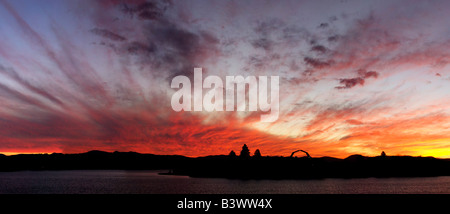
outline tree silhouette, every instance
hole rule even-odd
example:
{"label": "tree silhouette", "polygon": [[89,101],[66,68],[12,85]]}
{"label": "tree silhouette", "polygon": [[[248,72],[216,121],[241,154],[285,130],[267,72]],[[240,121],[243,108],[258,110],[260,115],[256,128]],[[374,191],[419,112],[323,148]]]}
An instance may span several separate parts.
{"label": "tree silhouette", "polygon": [[250,152],[246,144],[244,144],[240,153],[240,157],[250,157]]}
{"label": "tree silhouette", "polygon": [[236,157],[236,153],[232,150],[232,152],[231,150],[228,156],[232,157]]}
{"label": "tree silhouette", "polygon": [[261,157],[261,154],[259,149],[256,149],[254,153],[253,157]]}
{"label": "tree silhouette", "polygon": [[383,150],[380,156],[382,157],[386,157],[386,154]]}

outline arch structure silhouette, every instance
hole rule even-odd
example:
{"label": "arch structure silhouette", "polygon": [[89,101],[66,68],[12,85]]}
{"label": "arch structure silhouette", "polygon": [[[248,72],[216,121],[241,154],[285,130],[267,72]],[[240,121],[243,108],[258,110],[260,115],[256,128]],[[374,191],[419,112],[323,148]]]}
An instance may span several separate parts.
{"label": "arch structure silhouette", "polygon": [[311,158],[311,157],[308,152],[307,152],[303,150],[297,150],[293,152],[292,152],[290,156],[291,157],[293,157],[295,153],[299,152],[300,151],[306,154],[307,158]]}

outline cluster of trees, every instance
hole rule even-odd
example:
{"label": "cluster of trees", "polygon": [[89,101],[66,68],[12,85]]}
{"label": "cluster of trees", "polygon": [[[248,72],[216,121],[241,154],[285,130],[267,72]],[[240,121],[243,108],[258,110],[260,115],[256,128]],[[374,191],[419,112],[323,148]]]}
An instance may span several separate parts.
{"label": "cluster of trees", "polygon": [[[250,157],[251,155],[250,156],[250,151],[247,145],[245,144],[244,144],[240,153],[239,157]],[[256,149],[252,157],[261,157],[261,153],[259,149]],[[235,152],[232,150],[229,154],[230,157],[235,157],[237,156]]]}

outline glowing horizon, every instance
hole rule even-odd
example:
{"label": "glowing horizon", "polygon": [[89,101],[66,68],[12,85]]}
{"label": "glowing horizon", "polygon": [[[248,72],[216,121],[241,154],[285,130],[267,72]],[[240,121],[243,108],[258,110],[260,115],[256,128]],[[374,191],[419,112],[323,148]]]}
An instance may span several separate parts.
{"label": "glowing horizon", "polygon": [[[93,150],[185,155],[189,157],[225,154],[232,150],[238,152],[243,144],[247,144],[252,152],[259,148],[262,155],[287,156],[293,151],[300,149],[308,151],[313,157],[330,156],[341,158],[354,154],[377,156],[383,151],[388,155],[431,156],[450,159],[450,38],[445,17],[450,17],[450,2],[442,1],[429,2],[389,1],[366,2],[356,1],[215,1],[156,1],[134,0],[124,3],[119,0],[95,1],[67,1],[45,0],[38,4],[25,0],[12,1],[0,0],[0,30],[2,37],[0,44],[0,153],[8,154],[27,153],[79,153]],[[171,98],[175,90],[170,87],[171,79],[179,74],[191,78],[195,67],[202,67],[204,76],[215,75],[223,79],[227,76],[279,76],[280,107],[278,120],[272,123],[260,122],[262,111],[250,112],[227,111],[221,112],[175,112],[171,107]]]}

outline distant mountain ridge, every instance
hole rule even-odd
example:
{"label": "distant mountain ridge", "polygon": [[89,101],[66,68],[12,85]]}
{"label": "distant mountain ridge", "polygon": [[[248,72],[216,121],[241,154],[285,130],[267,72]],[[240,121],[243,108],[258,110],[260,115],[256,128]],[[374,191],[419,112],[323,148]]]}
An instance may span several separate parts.
{"label": "distant mountain ridge", "polygon": [[39,170],[79,170],[83,169],[94,170],[112,169],[117,170],[145,170],[166,169],[170,175],[185,175],[195,177],[214,177],[244,179],[315,179],[335,177],[340,178],[373,177],[406,177],[429,176],[450,176],[450,160],[430,157],[395,156],[382,156],[370,157],[359,155],[352,155],[343,159],[331,157],[273,157],[269,156],[255,157],[244,157],[220,155],[193,158],[177,155],[165,155],[143,154],[135,152],[109,152],[94,150],[85,153],[73,154],[63,154],[59,153],[47,154],[21,154],[8,156],[0,155],[0,171]]}

